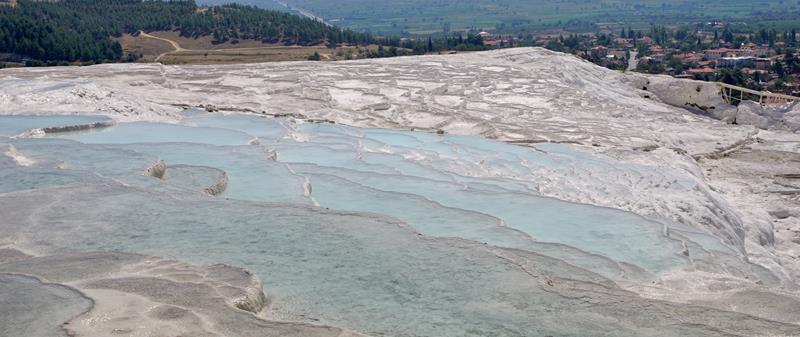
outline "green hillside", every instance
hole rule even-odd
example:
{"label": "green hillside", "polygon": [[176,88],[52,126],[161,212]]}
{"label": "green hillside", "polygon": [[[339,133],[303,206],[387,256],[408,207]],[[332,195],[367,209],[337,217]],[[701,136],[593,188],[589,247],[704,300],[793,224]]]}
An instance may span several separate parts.
{"label": "green hillside", "polygon": [[55,2],[20,0],[16,7],[0,6],[0,54],[12,54],[39,62],[93,62],[118,61],[125,58],[119,43],[111,39],[126,33],[134,34],[140,30],[149,31],[174,30],[187,37],[192,37],[213,35],[215,41],[223,42],[233,39],[253,39],[273,43],[283,43],[289,45],[311,45],[323,43],[340,43],[363,44],[372,43],[372,38],[368,35],[334,27],[296,15],[241,5],[228,5],[199,8],[194,1],[87,0],[67,0]]}

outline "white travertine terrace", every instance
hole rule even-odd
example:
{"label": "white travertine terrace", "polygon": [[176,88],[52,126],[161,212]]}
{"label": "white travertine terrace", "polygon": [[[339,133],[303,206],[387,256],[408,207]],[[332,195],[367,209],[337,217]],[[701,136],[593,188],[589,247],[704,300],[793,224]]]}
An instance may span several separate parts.
{"label": "white travertine terrace", "polygon": [[[478,277],[464,288],[488,285],[511,296],[553,296],[551,309],[578,305],[567,300],[585,296],[600,309],[576,310],[574,330],[560,330],[559,318],[524,300],[513,304],[499,300],[497,317],[487,317],[470,302],[455,302],[463,318],[492,323],[448,326],[458,314],[425,317],[442,320],[429,326],[415,312],[397,311],[413,327],[383,324],[373,313],[399,309],[386,305],[357,317],[358,308],[372,305],[336,295],[312,304],[302,295],[264,310],[270,318],[334,326],[375,334],[464,335],[525,335],[524,315],[542,315],[532,323],[543,333],[579,334],[586,331],[612,331],[620,335],[712,335],[796,331],[797,315],[800,244],[800,135],[789,131],[795,108],[786,107],[759,127],[727,124],[732,116],[749,116],[759,109],[726,106],[709,84],[610,71],[567,55],[529,47],[480,53],[341,62],[301,62],[246,65],[174,66],[134,64],[0,71],[0,115],[104,114],[122,123],[103,133],[74,136],[77,141],[109,145],[88,145],[48,139],[0,139],[0,151],[8,161],[7,175],[20,183],[0,184],[0,197],[7,207],[24,207],[24,200],[39,200],[44,206],[32,211],[38,224],[27,229],[11,226],[0,244],[53,255],[61,247],[117,248],[178,257],[202,263],[238,262],[260,273],[277,271],[281,262],[259,265],[256,244],[248,256],[219,251],[220,262],[192,251],[192,246],[145,238],[171,225],[163,219],[140,219],[122,206],[134,204],[221,236],[255,223],[248,212],[286,221],[295,214],[344,221],[336,232],[361,244],[363,252],[390,261],[412,258],[436,265],[412,278],[393,279],[390,275],[413,273],[414,269],[396,261],[375,278],[404,294],[420,285],[419,294],[401,300],[436,311],[437,288],[445,302],[464,294],[428,283],[451,267],[436,264],[437,258],[470,256],[477,269],[495,270],[499,279]],[[628,261],[620,250],[604,244],[585,245],[523,227],[526,213],[470,198],[490,193],[526,194],[507,198],[507,204],[531,205],[546,197],[631,212],[664,223],[664,236],[683,241],[680,268],[663,261],[668,243]],[[35,235],[46,219],[78,233],[125,231],[145,247],[121,240],[85,242]],[[412,129],[482,137],[518,144],[513,146],[452,137],[441,144],[433,134],[372,130],[301,123],[310,119],[364,128]],[[203,180],[221,171],[228,183],[222,201],[207,195],[167,197],[212,187]],[[307,240],[329,249],[330,257],[382,271],[367,257],[354,258],[323,238]],[[203,114],[187,107],[288,117],[265,127],[240,115]],[[404,221],[394,229],[375,229],[375,223],[396,223],[394,219],[334,211],[317,214],[314,205],[349,211],[385,213]],[[272,283],[280,296],[293,293],[289,276],[261,274],[268,295]],[[203,222],[204,215],[224,213],[234,224],[222,229]],[[131,124],[136,121],[164,122],[204,129],[207,133],[186,132],[178,126]],[[492,227],[453,231],[462,218]],[[187,170],[171,184],[169,166],[214,168]],[[76,211],[101,200],[115,206],[108,210]],[[316,274],[298,273],[335,283],[326,265]],[[156,182],[140,173],[158,166],[164,181]],[[196,202],[210,209],[191,216],[181,212]],[[418,217],[392,205],[409,205],[429,212]],[[144,306],[154,299],[131,290],[131,300]],[[281,242],[272,242],[262,254],[280,256]],[[531,276],[537,280],[525,290],[503,281],[522,282]],[[317,256],[321,251],[308,247],[294,262]],[[86,292],[90,298],[108,298],[110,289]],[[649,241],[643,232],[619,246]],[[114,306],[99,300],[98,310],[115,311]],[[466,279],[472,268],[449,271]],[[354,275],[365,272],[345,264],[341,268]],[[710,248],[721,243],[731,250],[723,254]],[[374,296],[387,296],[385,290],[363,289]],[[498,258],[515,266],[508,270],[496,264]],[[337,304],[353,315],[332,313]],[[494,228],[499,223],[522,236]],[[332,288],[330,292],[352,292],[350,287]],[[222,241],[249,240],[232,234]],[[497,301],[493,292],[477,299]],[[130,144],[138,132],[144,144]],[[206,309],[186,307],[194,316]],[[303,222],[303,228],[319,229],[317,224]],[[458,192],[457,183],[475,190]],[[265,200],[291,205],[260,205]],[[212,244],[213,238],[198,237],[197,241]],[[256,171],[276,179],[257,179]],[[128,222],[118,228],[106,221]],[[366,244],[368,236],[385,238]],[[54,177],[54,168],[67,170]],[[615,238],[610,231],[598,237]]]}

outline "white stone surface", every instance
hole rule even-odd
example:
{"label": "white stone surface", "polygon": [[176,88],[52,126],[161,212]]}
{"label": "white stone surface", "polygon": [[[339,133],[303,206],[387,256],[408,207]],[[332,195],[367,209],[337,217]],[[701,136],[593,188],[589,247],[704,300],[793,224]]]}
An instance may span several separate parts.
{"label": "white stone surface", "polygon": [[[779,220],[769,213],[779,204],[785,208],[800,207],[796,195],[775,192],[798,190],[781,186],[777,174],[800,173],[798,162],[786,158],[800,149],[800,135],[785,131],[760,131],[752,126],[726,124],[741,115],[764,127],[762,119],[725,104],[709,83],[624,73],[605,69],[571,56],[535,48],[522,48],[476,53],[337,62],[300,62],[236,65],[168,66],[153,64],[124,64],[36,69],[7,69],[0,71],[0,114],[41,114],[94,113],[108,114],[119,120],[177,121],[181,107],[200,106],[210,110],[247,111],[260,114],[289,115],[307,119],[325,119],[352,126],[415,129],[477,135],[512,142],[568,142],[578,144],[580,150],[618,162],[621,168],[630,164],[641,168],[634,172],[587,167],[531,171],[524,179],[536,182],[539,193],[567,200],[617,208],[644,215],[665,218],[710,231],[745,251],[751,260],[775,272],[788,288],[795,288],[799,275],[800,219],[795,215]],[[676,180],[694,183],[693,189],[673,188]],[[796,108],[783,117],[786,124],[796,123]]]}

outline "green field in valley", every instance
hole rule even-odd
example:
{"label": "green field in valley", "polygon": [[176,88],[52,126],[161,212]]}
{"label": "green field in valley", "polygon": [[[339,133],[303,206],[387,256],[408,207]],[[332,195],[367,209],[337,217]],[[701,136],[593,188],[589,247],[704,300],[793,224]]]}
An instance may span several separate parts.
{"label": "green field in valley", "polygon": [[[693,23],[711,20],[741,21],[746,22],[754,19],[767,24],[771,21],[800,21],[800,0],[727,0],[690,1],[665,0],[622,1],[618,0],[559,0],[555,1],[531,0],[345,0],[338,1],[322,0],[279,0],[291,7],[301,9],[323,18],[331,24],[379,34],[406,35],[422,35],[470,29],[476,29],[502,33],[512,33],[548,30],[595,31],[600,27],[616,28],[621,22],[642,28],[648,27],[652,24],[670,24]],[[276,0],[243,0],[250,4],[275,8]],[[228,0],[204,0],[210,3]]]}

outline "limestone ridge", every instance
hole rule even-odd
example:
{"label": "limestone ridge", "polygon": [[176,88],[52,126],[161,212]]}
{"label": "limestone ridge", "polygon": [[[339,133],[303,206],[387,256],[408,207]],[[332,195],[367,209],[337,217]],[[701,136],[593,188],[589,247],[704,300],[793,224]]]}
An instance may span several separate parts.
{"label": "limestone ridge", "polygon": [[59,126],[39,128],[28,130],[18,135],[11,137],[14,138],[33,138],[42,137],[47,134],[53,134],[63,132],[85,131],[95,129],[100,129],[116,125],[116,121],[109,119],[110,120],[96,122],[87,124],[82,124],[63,126]]}
{"label": "limestone ridge", "polygon": [[[43,329],[51,327],[64,336],[106,336],[123,332],[142,331],[141,323],[147,322],[151,333],[203,336],[223,334],[227,336],[251,336],[258,331],[274,331],[289,336],[361,336],[339,329],[302,323],[275,322],[256,317],[270,303],[263,291],[258,277],[243,269],[220,264],[203,267],[145,255],[118,253],[85,253],[56,256],[31,257],[12,249],[5,249],[0,253],[5,263],[0,263],[0,286],[15,286],[26,283],[29,309],[40,313],[37,318]],[[63,296],[58,306],[67,312],[48,314],[47,308],[56,303],[36,303],[37,294],[53,291],[73,293],[72,297]],[[9,332],[15,331],[13,327],[0,327],[0,331]],[[25,312],[20,308],[10,314]],[[38,280],[49,280],[53,284]],[[29,276],[20,276],[18,272]]]}
{"label": "limestone ridge", "polygon": [[215,196],[222,195],[227,188],[228,184],[228,176],[225,171],[215,168],[204,166],[198,166],[177,164],[166,166],[163,178],[166,182],[191,189],[202,191],[210,195]]}

